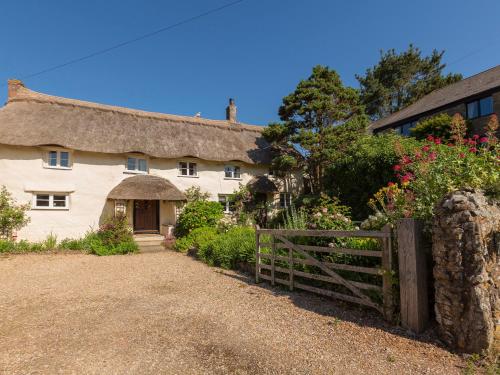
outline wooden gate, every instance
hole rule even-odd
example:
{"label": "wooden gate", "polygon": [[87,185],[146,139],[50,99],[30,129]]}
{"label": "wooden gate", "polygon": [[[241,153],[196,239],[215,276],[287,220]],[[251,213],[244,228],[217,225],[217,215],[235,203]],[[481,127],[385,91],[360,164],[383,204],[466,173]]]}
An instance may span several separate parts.
{"label": "wooden gate", "polygon": [[[288,286],[290,290],[296,288],[371,307],[382,313],[387,320],[391,320],[393,315],[392,282],[392,236],[390,227],[386,226],[380,231],[295,230],[269,229],[256,228],[256,282],[262,279],[270,281],[273,286],[277,283]],[[314,246],[297,244],[291,241],[295,237],[305,238],[309,237],[340,238],[368,238],[377,239],[380,244],[380,250],[364,250],[333,246]],[[368,267],[337,263],[321,260],[313,255],[318,254],[344,254],[362,257],[380,258],[380,264],[376,267]],[[381,283],[370,283],[350,280],[336,271],[346,271],[374,275],[381,277]],[[321,272],[315,273],[298,270],[296,265],[304,265],[316,267]],[[294,276],[307,280],[321,281],[322,286],[312,286],[294,279]],[[366,291],[376,291],[382,295],[382,301],[376,301],[368,295]],[[345,292],[333,290],[328,285],[342,286]],[[288,275],[283,278],[275,274]],[[267,241],[261,241],[265,236]]]}

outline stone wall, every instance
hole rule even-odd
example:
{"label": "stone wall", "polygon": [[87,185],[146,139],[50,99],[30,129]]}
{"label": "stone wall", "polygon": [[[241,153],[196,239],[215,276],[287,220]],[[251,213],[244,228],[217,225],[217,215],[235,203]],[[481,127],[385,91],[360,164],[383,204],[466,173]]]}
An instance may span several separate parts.
{"label": "stone wall", "polygon": [[441,339],[454,349],[463,352],[480,354],[486,352],[498,354],[500,346],[500,267],[499,263],[500,229],[500,208],[498,203],[490,202],[481,192],[459,191],[449,195],[442,200],[436,209],[436,214],[433,225],[433,248],[435,287],[435,310]]}

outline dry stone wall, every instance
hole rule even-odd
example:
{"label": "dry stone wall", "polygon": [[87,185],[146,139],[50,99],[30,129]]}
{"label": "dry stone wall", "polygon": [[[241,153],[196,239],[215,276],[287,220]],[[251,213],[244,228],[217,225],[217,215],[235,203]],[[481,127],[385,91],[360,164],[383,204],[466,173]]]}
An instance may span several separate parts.
{"label": "dry stone wall", "polygon": [[451,347],[461,352],[474,353],[482,353],[487,352],[498,355],[500,344],[500,267],[499,263],[500,241],[500,208],[497,202],[489,201],[481,192],[467,191],[458,191],[447,196],[438,204],[433,225],[433,248],[435,288],[435,310],[441,338]]}

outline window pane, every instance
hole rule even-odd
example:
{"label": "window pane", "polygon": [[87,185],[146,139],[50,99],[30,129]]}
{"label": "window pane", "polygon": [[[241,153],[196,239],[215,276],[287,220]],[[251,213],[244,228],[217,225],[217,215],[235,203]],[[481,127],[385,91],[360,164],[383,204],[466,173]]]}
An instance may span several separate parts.
{"label": "window pane", "polygon": [[180,162],[179,165],[179,171],[180,175],[187,175],[187,163],[185,162]]}
{"label": "window pane", "polygon": [[471,102],[467,104],[467,117],[468,119],[472,119],[477,117],[479,116],[478,109],[478,103],[476,100],[475,102]]}
{"label": "window pane", "polygon": [[66,207],[66,196],[62,195],[54,195],[53,200],[53,206],[56,207]]}
{"label": "window pane", "polygon": [[189,163],[189,175],[192,176],[196,176],[197,172],[196,171],[196,163]]}
{"label": "window pane", "polygon": [[63,167],[69,167],[69,153],[67,152],[60,152],[60,166]]}
{"label": "window pane", "polygon": [[479,103],[480,111],[480,116],[485,116],[490,114],[493,113],[493,99],[491,96],[486,98],[481,99]]}
{"label": "window pane", "polygon": [[48,165],[53,167],[57,166],[57,152],[55,151],[50,151],[48,156]]}
{"label": "window pane", "polygon": [[235,178],[240,178],[240,167],[234,167],[234,171],[233,176]]}
{"label": "window pane", "polygon": [[129,157],[127,160],[127,170],[132,170],[130,171],[136,170],[136,158]]}
{"label": "window pane", "polygon": [[138,165],[139,163],[138,167],[139,171],[141,171],[146,172],[147,170],[147,164],[145,159],[138,159]]}
{"label": "window pane", "polygon": [[39,207],[48,207],[49,205],[49,195],[37,195],[36,198],[36,206]]}
{"label": "window pane", "polygon": [[228,178],[232,178],[233,176],[233,168],[230,166],[226,166],[225,169],[225,177]]}

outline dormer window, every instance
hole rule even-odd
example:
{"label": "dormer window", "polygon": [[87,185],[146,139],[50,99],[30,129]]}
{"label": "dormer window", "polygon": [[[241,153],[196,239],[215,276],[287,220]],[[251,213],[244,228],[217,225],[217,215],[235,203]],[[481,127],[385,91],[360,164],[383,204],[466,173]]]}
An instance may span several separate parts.
{"label": "dormer window", "polygon": [[127,163],[126,168],[127,168],[127,172],[134,173],[147,173],[148,168],[147,165],[147,160],[144,158],[134,157],[130,157],[130,155],[127,159]]}
{"label": "dormer window", "polygon": [[235,166],[229,165],[231,166],[225,166],[225,178],[230,179],[240,179],[241,177],[241,171],[239,166]]}
{"label": "dormer window", "polygon": [[58,169],[71,169],[70,151],[59,150],[53,149],[55,150],[48,150],[46,156],[45,167],[49,168]]}

